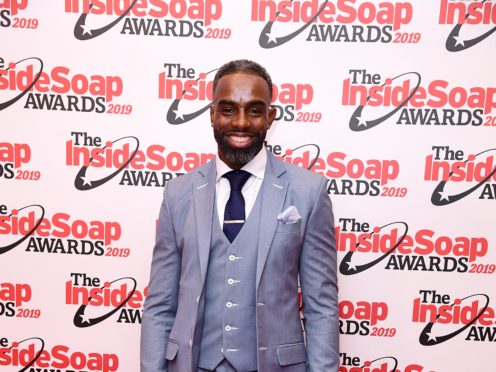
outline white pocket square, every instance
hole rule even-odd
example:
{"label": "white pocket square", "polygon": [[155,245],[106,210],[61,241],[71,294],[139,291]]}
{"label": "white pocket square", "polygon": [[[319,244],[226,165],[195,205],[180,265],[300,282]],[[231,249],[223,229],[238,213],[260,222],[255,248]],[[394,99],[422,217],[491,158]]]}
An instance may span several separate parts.
{"label": "white pocket square", "polygon": [[291,206],[282,212],[277,216],[277,220],[285,224],[289,224],[298,222],[301,218],[300,214],[295,206]]}

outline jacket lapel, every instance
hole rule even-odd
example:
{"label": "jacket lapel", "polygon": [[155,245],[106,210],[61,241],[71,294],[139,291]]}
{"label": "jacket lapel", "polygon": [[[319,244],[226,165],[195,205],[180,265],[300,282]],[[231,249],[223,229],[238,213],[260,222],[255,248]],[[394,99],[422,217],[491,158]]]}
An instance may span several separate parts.
{"label": "jacket lapel", "polygon": [[216,175],[215,162],[211,161],[205,168],[199,171],[193,187],[195,212],[195,220],[197,231],[197,242],[199,257],[200,269],[202,284],[205,281],[209,257],[212,227],[213,211],[215,196],[215,181]]}
{"label": "jacket lapel", "polygon": [[286,171],[284,163],[278,162],[272,154],[268,152],[267,165],[261,189],[262,195],[262,206],[260,222],[260,229],[258,249],[256,279],[256,289],[258,287],[274,235],[278,224],[277,217],[282,210],[285,198],[287,192],[288,184],[286,180],[279,177]]}

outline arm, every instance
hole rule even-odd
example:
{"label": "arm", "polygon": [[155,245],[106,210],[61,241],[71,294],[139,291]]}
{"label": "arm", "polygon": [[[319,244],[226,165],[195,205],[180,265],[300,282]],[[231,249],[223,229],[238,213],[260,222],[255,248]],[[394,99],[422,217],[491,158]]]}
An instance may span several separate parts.
{"label": "arm", "polygon": [[334,221],[331,203],[326,191],[326,179],[323,178],[311,213],[308,222],[304,239],[300,261],[300,280],[302,288],[303,304],[308,359],[310,372],[337,372],[339,363],[338,297],[337,276],[337,256],[335,240]]}
{"label": "arm", "polygon": [[166,348],[170,332],[176,316],[179,282],[181,267],[181,257],[176,245],[175,233],[172,224],[166,185],[163,201],[160,212],[156,240],[153,255],[148,293],[144,306],[144,311],[141,328],[141,346],[140,350],[141,372],[167,372],[165,356]]}

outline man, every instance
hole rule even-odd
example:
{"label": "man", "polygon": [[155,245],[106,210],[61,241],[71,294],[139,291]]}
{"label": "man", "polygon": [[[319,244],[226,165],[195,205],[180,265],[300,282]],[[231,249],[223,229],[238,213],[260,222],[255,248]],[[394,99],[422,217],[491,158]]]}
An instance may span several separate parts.
{"label": "man", "polygon": [[[251,61],[241,60],[227,63],[219,69],[214,79],[210,118],[219,150],[216,159],[183,176],[168,182],[164,194],[152,263],[148,297],[145,302],[141,338],[141,372],[254,371],[265,372],[336,372],[338,368],[338,319],[335,241],[331,205],[326,189],[326,179],[314,173],[278,160],[263,147],[265,136],[275,117],[277,111],[271,107],[272,93],[271,79],[263,67]],[[298,279],[301,285],[305,322],[305,341],[298,309]]]}

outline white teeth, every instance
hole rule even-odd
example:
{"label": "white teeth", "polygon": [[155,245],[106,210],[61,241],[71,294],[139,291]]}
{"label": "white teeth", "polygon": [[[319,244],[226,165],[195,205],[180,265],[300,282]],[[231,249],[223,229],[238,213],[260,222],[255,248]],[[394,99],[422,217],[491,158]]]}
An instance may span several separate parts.
{"label": "white teeth", "polygon": [[248,141],[249,139],[249,137],[243,137],[231,136],[232,139],[236,142],[240,143],[244,143]]}

